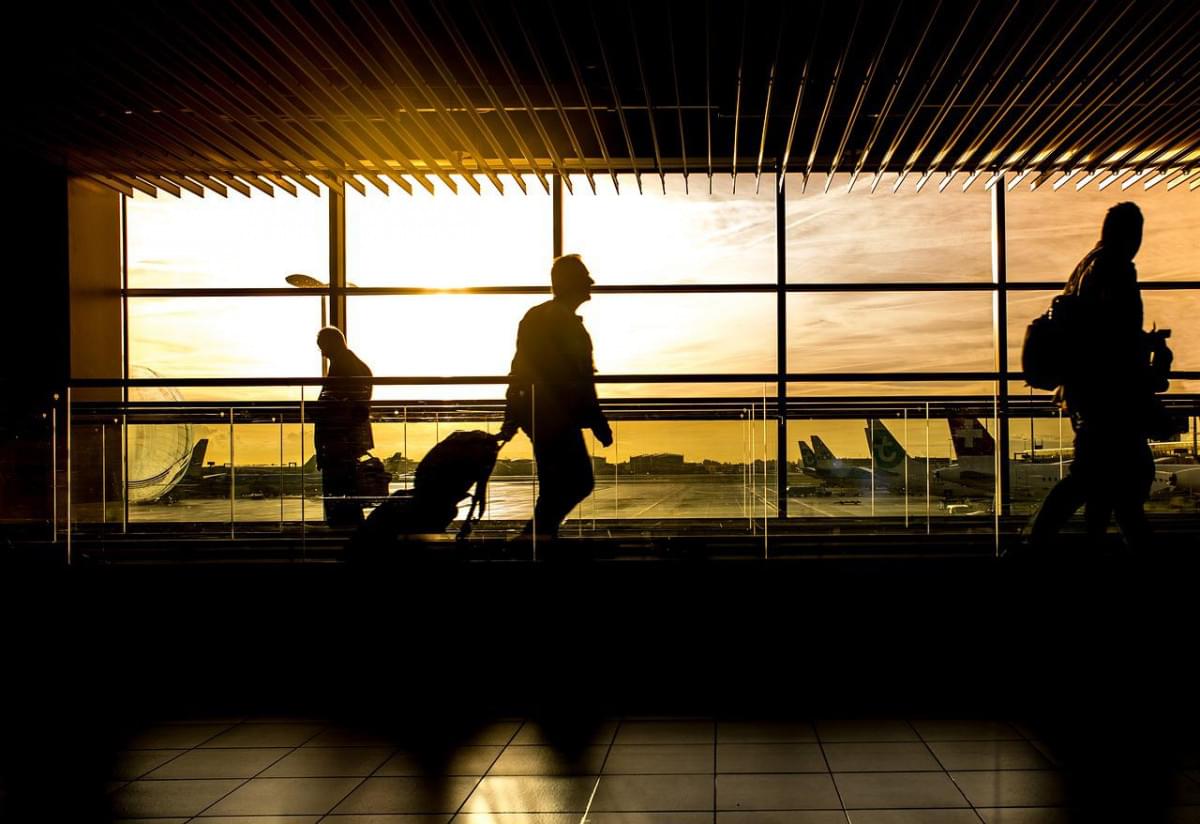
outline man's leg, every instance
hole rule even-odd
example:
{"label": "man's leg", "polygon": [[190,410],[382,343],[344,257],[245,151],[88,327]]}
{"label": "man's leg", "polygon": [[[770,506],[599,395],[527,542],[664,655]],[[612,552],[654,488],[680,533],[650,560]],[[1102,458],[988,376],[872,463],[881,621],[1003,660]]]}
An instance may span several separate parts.
{"label": "man's leg", "polygon": [[336,456],[326,458],[323,462],[324,511],[326,523],[331,527],[356,526],[363,521],[362,505],[355,497],[357,492],[356,473],[357,457]]}
{"label": "man's leg", "polygon": [[[536,529],[539,535],[556,536],[563,520],[593,489],[594,481],[591,463],[581,431],[577,428],[549,437],[543,434],[533,443],[538,474],[539,492],[535,508]],[[532,532],[534,525],[532,521],[526,528],[526,532]]]}
{"label": "man's leg", "polygon": [[1072,471],[1059,481],[1047,495],[1033,518],[1030,534],[1030,546],[1040,549],[1049,545],[1062,528],[1075,512],[1085,501],[1084,485],[1078,476]]}
{"label": "man's leg", "polygon": [[1133,549],[1142,550],[1147,549],[1152,541],[1152,532],[1144,509],[1154,478],[1154,465],[1153,456],[1148,443],[1140,439],[1130,446],[1128,458],[1116,468],[1121,473],[1114,484],[1113,507],[1117,522],[1126,545]]}

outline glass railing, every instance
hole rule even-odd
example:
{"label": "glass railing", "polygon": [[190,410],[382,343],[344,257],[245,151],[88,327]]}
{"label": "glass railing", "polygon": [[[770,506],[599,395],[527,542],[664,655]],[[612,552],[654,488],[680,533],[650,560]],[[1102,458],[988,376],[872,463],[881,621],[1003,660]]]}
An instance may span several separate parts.
{"label": "glass railing", "polygon": [[[874,395],[807,395],[801,383],[792,383],[783,409],[774,383],[655,383],[602,385],[614,438],[608,449],[584,432],[595,476],[595,489],[568,515],[560,534],[569,538],[642,539],[733,537],[753,553],[803,549],[805,540],[820,536],[882,543],[904,536],[971,536],[975,546],[996,546],[1015,533],[1070,464],[1071,429],[1047,395],[1009,395],[1007,411],[995,397],[969,394]],[[322,475],[314,459],[312,413],[320,383],[179,381],[149,380],[106,386],[94,382],[72,387],[65,404],[66,445],[60,538],[72,543],[235,538],[242,546],[330,547],[345,542],[346,532],[325,527]],[[455,430],[498,431],[503,419],[503,400],[479,397],[456,400],[373,400],[370,409],[376,457],[385,465],[389,493],[411,489],[416,467],[433,446]],[[511,538],[531,518],[540,487],[530,441],[523,432],[503,447],[489,484],[487,508],[470,540],[483,543]],[[1197,515],[1200,471],[1196,456],[1197,395],[1169,396],[1171,409],[1188,417],[1188,430],[1175,442],[1154,446],[1160,462],[1148,510],[1161,517]],[[377,378],[376,397],[438,391],[440,385]],[[498,395],[503,385],[483,378],[455,386],[455,394]],[[999,420],[1008,421],[1007,454],[1001,450]],[[1009,487],[997,490],[996,478],[1006,471]],[[673,391],[672,397],[651,397],[651,390]],[[362,500],[367,513],[380,500]],[[460,504],[459,518],[467,513],[469,498]]]}

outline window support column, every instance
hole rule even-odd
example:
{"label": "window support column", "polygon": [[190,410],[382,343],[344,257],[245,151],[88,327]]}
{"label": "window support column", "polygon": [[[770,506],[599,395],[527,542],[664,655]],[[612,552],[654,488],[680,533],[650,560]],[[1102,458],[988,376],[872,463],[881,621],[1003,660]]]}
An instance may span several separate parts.
{"label": "window support column", "polygon": [[787,483],[788,479],[787,384],[788,365],[787,359],[787,283],[785,177],[780,170],[780,178],[776,187],[776,239],[777,273],[776,293],[777,301],[777,383],[776,392],[777,414],[777,482],[776,486],[777,512],[779,519],[788,517]]}
{"label": "window support column", "polygon": [[996,377],[994,394],[997,419],[996,453],[994,462],[995,480],[995,496],[994,505],[997,516],[996,547],[1000,549],[999,518],[1009,514],[1011,506],[1010,473],[1010,440],[1008,386],[1009,381],[1007,296],[1008,290],[1006,252],[1006,223],[1005,208],[1006,176],[1002,173],[991,190],[992,220],[992,259],[993,303],[994,354]]}

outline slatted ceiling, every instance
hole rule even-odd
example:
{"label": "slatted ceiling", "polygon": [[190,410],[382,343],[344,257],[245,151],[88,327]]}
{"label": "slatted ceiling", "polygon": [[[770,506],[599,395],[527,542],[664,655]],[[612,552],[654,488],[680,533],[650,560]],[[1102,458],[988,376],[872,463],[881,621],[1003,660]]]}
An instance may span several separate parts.
{"label": "slatted ceiling", "polygon": [[19,88],[25,140],[51,160],[125,194],[293,194],[329,187],[397,193],[423,189],[526,191],[525,173],[547,192],[554,172],[588,188],[633,171],[638,187],[665,188],[666,173],[712,176],[794,172],[832,184],[836,173],[863,187],[994,186],[1004,174],[1007,186],[1197,187],[1200,164],[1200,5],[1191,0],[1113,4],[1097,1],[1001,2],[997,0],[783,1],[552,0],[319,0],[183,1],[89,6],[63,19],[44,19],[53,9],[23,11],[22,28],[57,31],[37,78]]}

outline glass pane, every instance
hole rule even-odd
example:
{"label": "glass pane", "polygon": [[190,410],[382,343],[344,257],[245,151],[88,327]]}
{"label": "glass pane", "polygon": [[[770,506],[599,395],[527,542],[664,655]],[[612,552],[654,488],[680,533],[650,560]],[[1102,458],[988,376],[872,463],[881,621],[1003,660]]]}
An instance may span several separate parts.
{"label": "glass pane", "polygon": [[991,211],[989,194],[978,184],[965,193],[953,183],[943,192],[937,192],[936,179],[917,193],[908,185],[893,194],[890,177],[882,181],[875,194],[870,194],[870,176],[860,177],[851,193],[846,191],[850,175],[836,174],[828,193],[824,193],[825,176],[813,176],[806,191],[802,191],[802,175],[790,174],[786,180],[787,264],[789,282],[949,282],[991,280]]}
{"label": "glass pane", "polygon": [[[1149,330],[1154,323],[1159,328],[1173,330],[1168,344],[1175,355],[1172,368],[1177,371],[1192,371],[1200,369],[1200,337],[1194,331],[1194,320],[1200,313],[1200,290],[1143,291],[1144,328]],[[1021,349],[1026,328],[1031,321],[1045,312],[1058,290],[1008,292],[1009,321],[1008,326],[1008,344],[1010,368],[1015,371],[1020,370]],[[1174,380],[1171,389],[1177,391]]]}
{"label": "glass pane", "polygon": [[[598,295],[579,309],[594,342],[595,362],[600,373],[764,372],[774,369],[774,295],[722,295],[718,302],[707,295],[655,295]],[[541,299],[519,295],[422,295],[418,296],[367,296],[348,299],[348,330],[350,345],[378,375],[413,376],[450,375],[508,375],[518,324],[524,313]]]}
{"label": "glass pane", "polygon": [[740,175],[735,193],[729,175],[714,176],[714,192],[709,195],[706,175],[691,175],[685,193],[683,175],[667,175],[665,195],[657,175],[642,175],[643,193],[639,195],[633,175],[618,175],[620,195],[613,188],[611,178],[597,176],[597,191],[594,195],[582,177],[574,178],[575,194],[563,196],[564,251],[581,253],[598,284],[769,283],[776,282],[775,211],[774,175],[763,175],[757,194],[753,175]]}
{"label": "glass pane", "polygon": [[300,272],[327,282],[329,221],[328,200],[302,190],[294,197],[281,193],[272,198],[254,189],[248,198],[240,195],[199,197],[185,192],[179,197],[138,195],[126,199],[126,224],[128,251],[128,285],[132,288],[201,288],[232,287],[284,288],[286,275]]}
{"label": "glass pane", "polygon": [[788,295],[788,372],[840,372],[980,371],[993,369],[991,293],[905,292],[882,292],[878,293],[804,293]]}
{"label": "glass pane", "polygon": [[1123,192],[1117,183],[1101,192],[1094,182],[1080,192],[1069,183],[1057,192],[1048,184],[1031,191],[1024,184],[1006,194],[1007,269],[1009,280],[1048,280],[1065,281],[1081,257],[1098,242],[1105,214],[1108,208],[1121,201],[1134,201],[1145,216],[1143,243],[1135,260],[1141,280],[1200,280],[1200,238],[1195,229],[1200,222],[1200,199],[1182,187],[1170,192],[1161,184],[1146,192],[1140,183]]}
{"label": "glass pane", "polygon": [[139,367],[165,377],[265,377],[320,376],[321,359],[314,340],[321,321],[321,301],[318,297],[201,298],[132,298],[128,300],[130,376],[135,378]]}
{"label": "glass pane", "polygon": [[503,177],[506,192],[502,195],[484,179],[480,195],[461,182],[457,196],[435,179],[435,195],[414,184],[411,196],[397,189],[387,196],[369,187],[365,196],[349,190],[346,197],[346,254],[348,282],[365,287],[405,286],[440,287],[547,284],[553,249],[551,198],[532,175],[525,175],[527,191],[524,195],[512,180]]}

